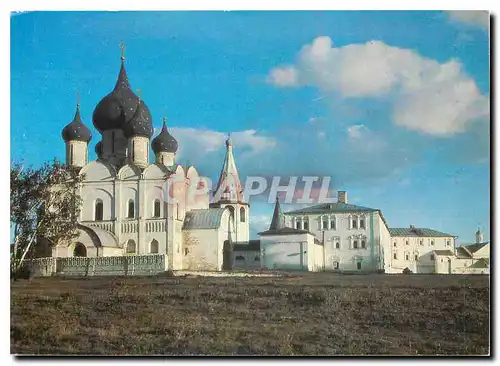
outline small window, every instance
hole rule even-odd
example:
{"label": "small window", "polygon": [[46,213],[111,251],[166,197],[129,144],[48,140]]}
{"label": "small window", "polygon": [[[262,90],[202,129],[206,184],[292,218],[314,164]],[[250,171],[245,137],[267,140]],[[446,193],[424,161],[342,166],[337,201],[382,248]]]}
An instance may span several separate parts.
{"label": "small window", "polygon": [[303,223],[304,230],[308,230],[308,222],[307,221]]}
{"label": "small window", "polygon": [[395,252],[393,255],[394,260],[395,259],[397,259],[397,255]]}
{"label": "small window", "polygon": [[352,227],[353,229],[357,229],[357,221],[358,220],[354,219],[352,221]]}
{"label": "small window", "polygon": [[415,261],[418,261],[418,255],[415,255]]}
{"label": "small window", "polygon": [[361,268],[361,262],[357,262],[357,269],[360,270]]}
{"label": "small window", "polygon": [[335,230],[335,220],[330,220],[330,228],[333,230]]}
{"label": "small window", "polygon": [[365,229],[365,221],[364,219],[360,219],[360,227],[361,229]]}
{"label": "small window", "polygon": [[447,246],[450,246],[451,244],[449,240],[447,240]]}
{"label": "small window", "polygon": [[240,260],[244,261],[246,259],[242,256],[236,256],[235,260]]}
{"label": "small window", "polygon": [[135,216],[135,207],[134,202],[133,200],[129,200],[128,203],[128,213],[127,217],[130,218],[134,218]]}
{"label": "small window", "polygon": [[339,262],[334,262],[334,269],[339,269]]}
{"label": "small window", "polygon": [[189,248],[184,248],[184,255],[188,255],[189,251]]}
{"label": "small window", "polygon": [[87,255],[87,251],[85,246],[81,243],[77,243],[75,246],[73,256],[76,257],[86,257]]}
{"label": "small window", "polygon": [[322,229],[325,230],[329,229],[328,228],[328,222],[325,218],[325,220],[323,220],[323,225]]}
{"label": "small window", "polygon": [[102,221],[103,219],[103,203],[101,200],[97,200],[95,204],[95,221]]}
{"label": "small window", "polygon": [[423,246],[423,240],[420,240],[419,244],[422,246]]}
{"label": "small window", "polygon": [[432,240],[431,243],[432,247],[434,244],[434,240]]}
{"label": "small window", "polygon": [[336,242],[335,247],[336,249],[340,249],[340,243],[338,242]]}
{"label": "small window", "polygon": [[362,240],[361,243],[361,248],[365,249],[366,248],[366,244],[365,240]]}
{"label": "small window", "polygon": [[433,254],[430,255],[430,260],[434,261],[433,260],[435,259]]}
{"label": "small window", "polygon": [[155,254],[159,252],[159,242],[154,239],[153,239],[150,245],[150,253]]}
{"label": "small window", "polygon": [[156,199],[154,202],[154,217],[160,217],[160,206],[161,208],[160,200]]}
{"label": "small window", "polygon": [[405,242],[406,245],[409,245],[409,241],[407,239]]}
{"label": "small window", "polygon": [[240,210],[240,222],[245,222],[246,220],[246,213],[245,208],[241,207]]}
{"label": "small window", "polygon": [[260,257],[258,256],[257,255],[254,259],[254,261],[260,261]]}
{"label": "small window", "polygon": [[395,243],[394,241],[393,246],[396,247],[397,245],[396,241]]}
{"label": "small window", "polygon": [[302,229],[301,222],[297,221],[296,224],[296,229],[302,230],[300,229]]}
{"label": "small window", "polygon": [[134,254],[136,251],[136,245],[134,240],[129,240],[127,243],[126,249],[126,253],[129,254]]}
{"label": "small window", "polygon": [[407,253],[405,257],[407,261],[409,260],[409,256]]}
{"label": "small window", "polygon": [[358,248],[358,243],[359,242],[355,241],[353,243],[353,248],[356,249]]}

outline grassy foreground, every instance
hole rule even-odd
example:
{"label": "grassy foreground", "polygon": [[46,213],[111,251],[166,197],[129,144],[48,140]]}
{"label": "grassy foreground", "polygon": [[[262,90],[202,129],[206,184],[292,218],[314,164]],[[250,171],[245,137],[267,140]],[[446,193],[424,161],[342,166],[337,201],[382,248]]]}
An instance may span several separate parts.
{"label": "grassy foreground", "polygon": [[191,354],[222,355],[377,355],[466,354],[485,355],[489,353],[489,278],[485,276],[365,275],[338,275],[321,273],[279,278],[216,278],[190,277],[184,278],[152,277],[63,279],[59,278],[43,278],[13,282],[11,286],[11,352],[17,354],[186,355]]}

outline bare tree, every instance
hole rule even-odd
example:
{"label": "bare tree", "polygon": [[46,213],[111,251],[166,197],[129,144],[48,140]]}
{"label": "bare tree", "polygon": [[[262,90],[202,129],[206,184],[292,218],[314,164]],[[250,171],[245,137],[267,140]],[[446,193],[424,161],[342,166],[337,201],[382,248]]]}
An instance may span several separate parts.
{"label": "bare tree", "polygon": [[11,167],[10,188],[10,197],[11,211],[10,218],[11,224],[14,228],[14,240],[11,257],[11,272],[14,277],[22,267],[24,261],[32,256],[39,238],[44,238],[52,247],[61,241],[71,240],[78,235],[77,222],[81,205],[81,199],[79,193],[79,188],[82,178],[75,169],[63,165],[56,160],[43,164],[39,169],[25,168],[21,163],[13,163]]}

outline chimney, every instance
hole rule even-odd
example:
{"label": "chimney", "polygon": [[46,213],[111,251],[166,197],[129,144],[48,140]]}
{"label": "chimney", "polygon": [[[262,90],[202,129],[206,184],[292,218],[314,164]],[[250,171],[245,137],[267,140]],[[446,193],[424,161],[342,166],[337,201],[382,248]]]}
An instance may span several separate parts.
{"label": "chimney", "polygon": [[345,191],[338,191],[338,198],[337,202],[347,204],[347,192]]}

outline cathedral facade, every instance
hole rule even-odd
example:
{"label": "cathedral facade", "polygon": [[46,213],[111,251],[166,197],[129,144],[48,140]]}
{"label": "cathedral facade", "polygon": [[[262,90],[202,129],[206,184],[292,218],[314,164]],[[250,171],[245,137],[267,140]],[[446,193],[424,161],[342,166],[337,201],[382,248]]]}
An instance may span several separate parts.
{"label": "cathedral facade", "polygon": [[201,177],[194,166],[183,166],[176,163],[177,140],[169,133],[165,117],[160,134],[152,139],[154,129],[152,114],[145,102],[132,91],[125,68],[125,59],[122,53],[120,70],[114,89],[97,104],[93,113],[93,123],[101,137],[95,148],[97,160],[88,162],[88,150],[92,135],[82,120],[78,103],[73,121],[63,128],[62,135],[66,145],[66,164],[78,170],[83,179],[79,192],[83,202],[79,219],[79,237],[72,241],[60,243],[52,249],[52,257],[89,257],[164,254],[168,256],[168,268],[175,270],[221,270],[224,266],[224,246],[234,241],[249,242],[249,204],[245,202],[232,150],[232,144],[229,137],[226,142],[226,154],[214,196],[209,192],[206,179]]}

